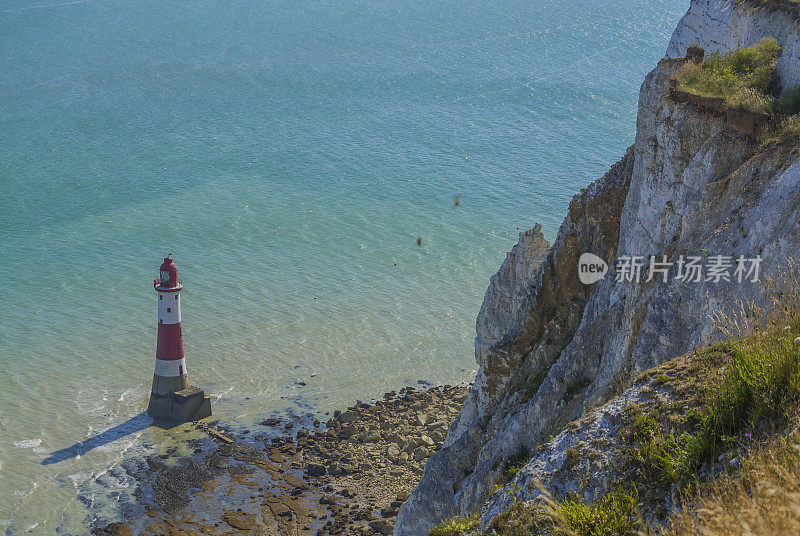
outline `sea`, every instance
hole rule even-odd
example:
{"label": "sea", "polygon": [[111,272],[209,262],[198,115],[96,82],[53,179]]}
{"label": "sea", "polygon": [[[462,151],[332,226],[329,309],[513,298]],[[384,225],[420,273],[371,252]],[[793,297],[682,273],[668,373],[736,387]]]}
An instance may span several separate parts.
{"label": "sea", "polygon": [[409,385],[469,383],[476,371],[473,348],[476,317],[489,281],[521,233],[538,222],[553,241],[573,195],[605,172],[634,141],[638,86],[662,55],[688,0],[181,0],[1,0],[0,15],[0,534],[87,534],[91,523],[113,519],[129,506],[135,486],[123,468],[128,461],[163,452],[180,453],[194,427],[156,428],[145,414],[154,366],[158,306],[152,284],[164,255],[173,254],[183,283],[183,330],[189,379],[211,396],[214,417],[236,430],[255,429],[270,415],[317,415]]}

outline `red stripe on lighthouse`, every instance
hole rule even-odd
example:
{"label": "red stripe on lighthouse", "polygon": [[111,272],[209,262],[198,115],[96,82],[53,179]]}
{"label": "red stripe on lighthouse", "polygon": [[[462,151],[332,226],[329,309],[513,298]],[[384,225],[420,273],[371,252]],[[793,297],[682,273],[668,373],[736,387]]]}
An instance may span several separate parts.
{"label": "red stripe on lighthouse", "polygon": [[158,324],[158,333],[156,359],[164,360],[175,360],[184,359],[184,354],[181,327],[180,323],[174,324]]}

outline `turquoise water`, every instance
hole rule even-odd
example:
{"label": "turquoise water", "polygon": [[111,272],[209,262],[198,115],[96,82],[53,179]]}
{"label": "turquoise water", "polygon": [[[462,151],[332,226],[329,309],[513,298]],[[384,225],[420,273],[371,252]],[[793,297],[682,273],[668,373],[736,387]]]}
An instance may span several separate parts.
{"label": "turquoise water", "polygon": [[[687,5],[686,0],[601,0],[526,2],[223,1],[5,0],[0,5],[0,279],[0,532],[82,534],[95,516],[113,515],[131,491],[120,464],[128,457],[169,449],[190,432],[149,429],[138,415],[146,406],[155,352],[156,304],[151,282],[165,253],[174,254],[183,283],[183,326],[190,378],[212,395],[215,415],[244,428],[274,411],[324,411],[423,379],[439,383],[471,380],[474,322],[488,281],[521,231],[540,221],[552,240],[574,194],[607,169],[633,141],[638,86],[665,49],[672,29]],[[127,421],[128,425],[79,457],[52,458],[51,454]]]}

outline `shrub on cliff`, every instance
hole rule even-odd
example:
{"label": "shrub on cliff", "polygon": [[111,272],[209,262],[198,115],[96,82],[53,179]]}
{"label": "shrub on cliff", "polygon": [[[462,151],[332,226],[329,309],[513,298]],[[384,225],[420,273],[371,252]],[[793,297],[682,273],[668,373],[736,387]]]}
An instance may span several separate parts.
{"label": "shrub on cliff", "polygon": [[638,534],[638,515],[636,510],[639,498],[636,488],[632,486],[630,490],[619,488],[591,503],[585,502],[577,493],[556,501],[547,493],[543,494],[544,503],[524,503],[515,501],[509,510],[494,519],[483,536],[531,536],[536,535],[559,536],[634,536]]}
{"label": "shrub on cliff", "polygon": [[479,521],[476,515],[471,517],[463,518],[458,517],[444,520],[434,528],[429,531],[429,536],[462,536],[478,528]]}

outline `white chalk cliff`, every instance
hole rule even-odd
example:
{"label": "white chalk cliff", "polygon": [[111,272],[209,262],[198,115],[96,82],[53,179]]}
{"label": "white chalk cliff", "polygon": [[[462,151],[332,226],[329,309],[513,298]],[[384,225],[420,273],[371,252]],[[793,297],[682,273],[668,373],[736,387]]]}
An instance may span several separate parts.
{"label": "white chalk cliff", "polygon": [[583,285],[578,278],[578,257],[588,251],[610,262],[623,256],[665,256],[674,263],[681,255],[762,257],[761,277],[779,272],[800,250],[800,165],[796,150],[774,146],[764,148],[758,140],[730,128],[725,118],[667,98],[668,83],[689,46],[696,43],[710,52],[726,52],[773,35],[783,48],[777,71],[784,88],[800,85],[800,11],[742,0],[693,0],[667,48],[667,57],[646,77],[640,92],[635,144],[608,173],[575,196],[554,243],[549,248],[537,227],[524,234],[492,280],[478,318],[475,352],[479,370],[472,389],[441,450],[429,459],[420,483],[400,511],[394,529],[395,536],[424,536],[440,519],[485,510],[504,461],[524,447],[532,451],[553,435],[560,434],[567,423],[587,414],[623,393],[638,373],[691,350],[712,330],[711,314],[732,307],[737,297],[758,297],[761,286],[746,281],[682,283],[667,281],[617,282],[612,275],[593,285]]}

